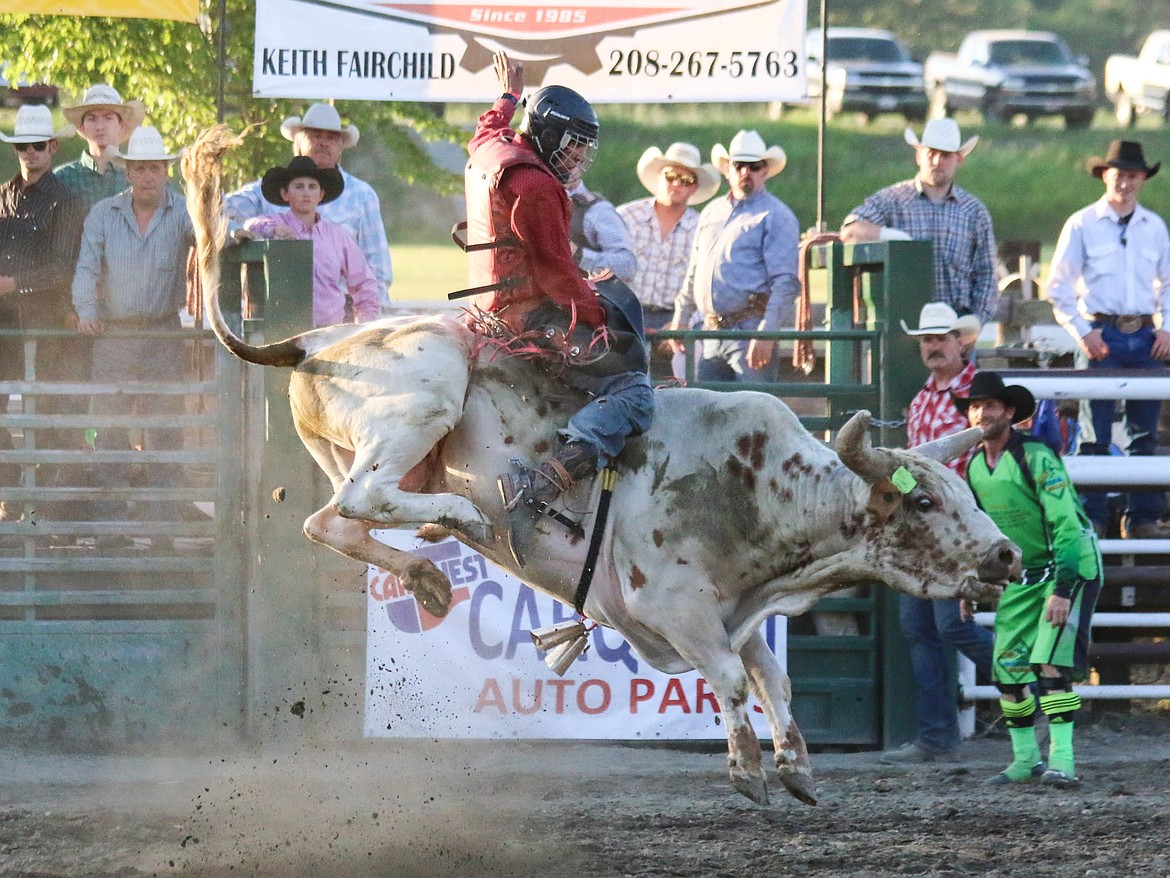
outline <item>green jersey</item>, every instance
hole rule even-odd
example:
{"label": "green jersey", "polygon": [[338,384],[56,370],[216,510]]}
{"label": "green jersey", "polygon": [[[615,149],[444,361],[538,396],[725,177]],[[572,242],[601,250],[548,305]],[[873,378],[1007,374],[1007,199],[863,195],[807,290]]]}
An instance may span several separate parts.
{"label": "green jersey", "polygon": [[[1036,582],[1047,579],[1055,580],[1054,594],[1068,598],[1078,583],[1098,578],[1099,556],[1095,534],[1060,458],[1045,444],[1013,431],[1004,453],[993,470],[989,469],[984,451],[971,460],[968,470],[968,481],[980,505],[1005,535],[1021,548],[1025,582]],[[1023,460],[1031,475],[1029,480],[1018,460]]]}

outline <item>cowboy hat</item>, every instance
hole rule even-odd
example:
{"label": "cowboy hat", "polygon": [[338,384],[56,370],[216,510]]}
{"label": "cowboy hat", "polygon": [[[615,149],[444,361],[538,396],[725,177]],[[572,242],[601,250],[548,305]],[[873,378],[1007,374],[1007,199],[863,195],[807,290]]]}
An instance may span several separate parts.
{"label": "cowboy hat", "polygon": [[263,174],[261,185],[261,190],[265,199],[271,203],[279,205],[288,205],[286,199],[282,197],[281,190],[287,188],[294,179],[305,177],[316,180],[322,188],[323,196],[320,203],[324,204],[334,200],[342,193],[345,183],[340,171],[335,168],[319,168],[311,157],[305,156],[297,156],[292,159],[287,166],[279,166],[271,168]]}
{"label": "cowboy hat", "polygon": [[295,140],[296,134],[306,128],[337,132],[342,134],[342,148],[350,148],[358,143],[360,136],[359,130],[355,125],[342,126],[340,116],[336,108],[328,104],[317,103],[311,105],[303,117],[288,117],[281,124],[281,133],[289,141]]}
{"label": "cowboy hat", "polygon": [[1125,170],[1136,170],[1143,171],[1148,179],[1156,175],[1160,169],[1161,162],[1157,162],[1152,166],[1147,165],[1141,144],[1133,141],[1115,140],[1110,143],[1106,158],[1092,157],[1087,162],[1087,168],[1093,176],[1101,178],[1106,168],[1110,167]]}
{"label": "cowboy hat", "polygon": [[139,100],[123,101],[118,92],[112,87],[106,84],[94,84],[86,91],[80,103],[72,107],[62,108],[62,115],[73,126],[80,126],[86,113],[92,110],[103,109],[111,110],[118,114],[124,124],[132,128],[139,126],[145,118],[146,112],[144,104]]}
{"label": "cowboy hat", "polygon": [[14,133],[11,137],[0,132],[0,140],[11,143],[35,143],[58,139],[59,133],[54,133],[52,113],[45,105],[24,105],[18,110],[15,121]]}
{"label": "cowboy hat", "polygon": [[962,142],[959,126],[952,118],[943,118],[927,121],[920,141],[909,126],[904,133],[904,138],[907,144],[915,148],[925,147],[942,152],[956,152],[965,157],[971,152],[979,140],[979,136],[974,136],[965,142]]}
{"label": "cowboy hat", "polygon": [[761,160],[766,162],[768,179],[780,173],[786,165],[786,152],[779,146],[766,147],[762,138],[755,130],[741,130],[735,135],[726,149],[720,144],[713,146],[711,153],[712,162],[722,175],[726,175],[730,162],[752,162]]}
{"label": "cowboy hat", "polygon": [[991,371],[978,371],[973,377],[967,398],[955,396],[952,391],[953,402],[960,413],[966,415],[971,401],[987,399],[997,399],[1006,406],[1014,409],[1013,424],[1022,422],[1033,415],[1035,408],[1035,400],[1033,394],[1026,388],[1020,385],[1005,385],[1003,379],[998,373]]}
{"label": "cowboy hat", "polygon": [[140,161],[154,161],[173,162],[179,154],[171,154],[167,152],[160,134],[154,126],[142,126],[135,129],[131,135],[125,152],[112,157],[112,162],[123,168],[127,162]]}
{"label": "cowboy hat", "polygon": [[687,200],[688,205],[700,204],[715,195],[722,182],[720,175],[713,165],[702,163],[699,149],[690,143],[676,142],[669,145],[664,153],[656,147],[650,147],[642,155],[637,164],[637,176],[647,190],[657,195],[660,175],[663,169],[675,166],[685,168],[693,173],[697,180],[697,188]]}
{"label": "cowboy hat", "polygon": [[978,318],[973,315],[965,315],[961,317],[947,304],[940,302],[930,302],[923,306],[918,321],[919,329],[911,329],[903,318],[900,322],[904,332],[912,336],[941,335],[951,332],[958,333],[961,343],[965,345],[973,343],[978,337],[981,330],[981,324]]}

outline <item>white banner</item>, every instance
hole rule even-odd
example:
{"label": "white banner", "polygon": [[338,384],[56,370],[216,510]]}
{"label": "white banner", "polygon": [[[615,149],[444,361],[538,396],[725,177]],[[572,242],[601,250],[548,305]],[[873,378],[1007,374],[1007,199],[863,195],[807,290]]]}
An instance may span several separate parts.
{"label": "white banner", "polygon": [[[616,632],[598,627],[591,633],[589,648],[560,679],[549,670],[530,639],[530,630],[576,617],[572,610],[518,582],[471,549],[451,539],[435,545],[422,544],[408,531],[375,532],[383,542],[430,558],[452,581],[453,597],[450,613],[440,620],[426,613],[389,572],[371,567],[369,573],[365,733],[367,737],[697,740],[726,738],[714,696],[698,672],[668,677],[649,667]],[[762,626],[769,645],[785,665],[786,620],[779,616]],[[752,718],[758,734],[766,738],[770,733],[759,706],[753,701]]]}
{"label": "white banner", "polygon": [[253,89],[255,96],[363,100],[491,102],[497,95],[491,55],[500,48],[524,63],[527,91],[549,84],[569,86],[596,103],[688,101],[692,102],[799,101],[807,96],[804,46],[807,0],[647,0],[631,6],[624,0],[587,0],[570,4],[533,0],[481,4],[432,0],[257,0]]}

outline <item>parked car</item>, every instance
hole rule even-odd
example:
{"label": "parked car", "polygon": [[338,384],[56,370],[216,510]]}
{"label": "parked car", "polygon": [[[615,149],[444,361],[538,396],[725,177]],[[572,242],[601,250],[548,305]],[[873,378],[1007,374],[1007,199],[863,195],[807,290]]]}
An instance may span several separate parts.
{"label": "parked car", "polygon": [[3,104],[8,107],[17,107],[23,104],[45,104],[49,106],[56,106],[59,102],[58,87],[43,83],[29,83],[23,79],[14,84],[10,83],[7,77],[7,64],[0,64],[0,93],[3,97]]}
{"label": "parked car", "polygon": [[1138,56],[1113,55],[1107,59],[1104,74],[1104,86],[1107,96],[1114,105],[1117,122],[1125,128],[1133,125],[1138,115],[1152,115],[1164,121],[1170,120],[1170,30],[1154,31],[1147,37]]}
{"label": "parked car", "polygon": [[1097,104],[1096,80],[1082,59],[1075,59],[1064,40],[1052,33],[1020,30],[972,31],[963,40],[957,54],[931,53],[925,64],[925,79],[930,98],[931,116],[938,118],[960,110],[979,110],[987,120],[1006,121],[1022,113],[1031,121],[1040,116],[1061,115],[1068,128],[1087,128],[1091,123]]}
{"label": "parked car", "polygon": [[[913,60],[905,47],[894,34],[883,30],[861,28],[829,27],[827,33],[826,60],[826,113],[828,117],[850,112],[862,114],[867,122],[880,113],[899,113],[912,122],[925,119],[928,105],[921,64]],[[818,29],[809,33],[806,41],[810,99],[819,100],[821,91],[822,32]]]}

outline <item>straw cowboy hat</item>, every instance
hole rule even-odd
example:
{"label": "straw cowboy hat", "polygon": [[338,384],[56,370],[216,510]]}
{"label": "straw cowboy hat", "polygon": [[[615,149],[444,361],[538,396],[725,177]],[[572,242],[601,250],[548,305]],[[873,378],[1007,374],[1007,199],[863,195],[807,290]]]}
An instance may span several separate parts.
{"label": "straw cowboy hat", "polygon": [[967,345],[976,341],[981,330],[981,324],[978,318],[973,315],[965,315],[961,317],[947,304],[940,302],[930,302],[923,306],[918,321],[919,329],[911,329],[904,319],[900,321],[903,331],[910,336],[941,335],[951,332],[957,332],[962,344]]}
{"label": "straw cowboy hat", "polygon": [[970,153],[978,142],[979,136],[974,136],[963,143],[959,127],[953,119],[944,118],[928,120],[920,141],[911,128],[907,128],[904,133],[905,142],[913,148],[925,147],[943,152],[956,152],[965,157]]}
{"label": "straw cowboy hat", "polygon": [[106,84],[95,84],[86,91],[80,103],[72,107],[62,108],[62,115],[73,126],[80,126],[86,113],[93,110],[106,109],[114,111],[128,127],[135,128],[143,123],[146,113],[144,104],[139,100],[124,101],[114,88]]}
{"label": "straw cowboy hat", "polygon": [[173,162],[179,155],[167,153],[160,134],[154,126],[141,126],[132,133],[124,153],[112,157],[112,161],[116,164],[124,167],[126,163],[136,161],[156,161]]}
{"label": "straw cowboy hat", "polygon": [[1028,389],[1020,385],[1005,385],[1003,379],[998,373],[991,371],[979,371],[973,376],[968,396],[964,398],[952,395],[953,402],[960,413],[966,415],[971,402],[986,399],[997,399],[1006,406],[1014,408],[1013,424],[1022,422],[1033,415],[1035,408],[1035,398]]}
{"label": "straw cowboy hat", "polygon": [[60,132],[54,132],[52,113],[45,105],[24,105],[18,109],[15,121],[14,133],[11,137],[0,132],[0,140],[10,143],[35,143],[57,139],[61,136]]}
{"label": "straw cowboy hat", "polygon": [[685,168],[693,173],[697,180],[697,188],[687,201],[687,205],[697,205],[711,198],[718,190],[722,181],[719,173],[713,165],[702,163],[700,152],[696,146],[683,142],[676,142],[669,145],[664,153],[656,147],[650,147],[642,155],[637,164],[637,176],[646,189],[657,195],[660,174],[664,168],[675,166]]}
{"label": "straw cowboy hat", "polygon": [[271,168],[263,174],[261,185],[261,190],[265,199],[271,203],[279,205],[288,205],[287,200],[281,196],[281,190],[287,188],[294,179],[305,177],[317,180],[323,191],[321,205],[335,200],[344,190],[344,180],[340,172],[335,168],[319,168],[311,157],[305,156],[298,156],[293,158],[287,166],[279,166]]}
{"label": "straw cowboy hat", "polygon": [[735,135],[726,149],[720,144],[716,144],[711,151],[712,164],[725,176],[730,162],[751,162],[763,160],[767,163],[767,179],[780,173],[786,165],[786,153],[780,146],[765,147],[762,137],[754,130],[741,130]]}
{"label": "straw cowboy hat", "polygon": [[336,108],[327,104],[318,103],[310,106],[303,117],[288,117],[281,123],[281,133],[289,141],[295,140],[296,134],[306,128],[337,132],[342,134],[342,148],[349,148],[357,144],[360,137],[359,129],[355,125],[342,126],[340,116]]}
{"label": "straw cowboy hat", "polygon": [[1141,144],[1137,142],[1121,140],[1114,140],[1110,144],[1106,158],[1093,157],[1088,160],[1087,168],[1094,177],[1101,178],[1105,170],[1110,167],[1122,170],[1136,170],[1144,172],[1147,178],[1151,178],[1159,172],[1161,163],[1158,162],[1151,166],[1147,165]]}

